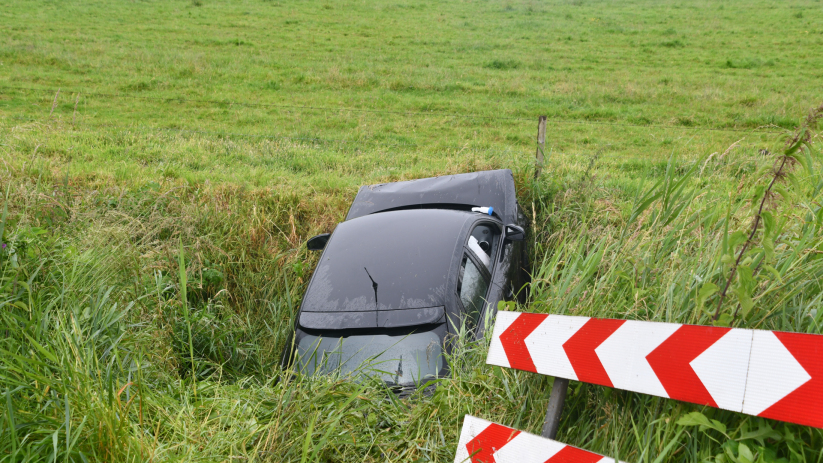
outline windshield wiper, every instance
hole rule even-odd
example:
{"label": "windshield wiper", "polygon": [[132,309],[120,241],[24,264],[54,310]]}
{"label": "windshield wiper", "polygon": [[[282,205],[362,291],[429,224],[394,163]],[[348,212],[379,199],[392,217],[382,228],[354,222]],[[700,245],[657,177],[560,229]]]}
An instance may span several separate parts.
{"label": "windshield wiper", "polygon": [[402,358],[402,354],[401,353],[399,360],[398,368],[395,372],[395,383],[399,385],[400,384],[399,379],[399,378],[403,377],[402,362],[403,362]]}
{"label": "windshield wiper", "polygon": [[379,317],[378,319],[379,308],[377,294],[378,285],[371,276],[366,267],[363,267],[372,283],[375,299],[375,312],[376,322],[375,327],[379,326]]}

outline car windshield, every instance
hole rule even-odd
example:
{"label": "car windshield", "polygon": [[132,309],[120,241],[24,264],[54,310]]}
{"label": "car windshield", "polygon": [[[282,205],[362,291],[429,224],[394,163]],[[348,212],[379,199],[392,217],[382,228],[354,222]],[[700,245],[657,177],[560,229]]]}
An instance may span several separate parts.
{"label": "car windshield", "polygon": [[365,335],[356,335],[341,337],[314,335],[303,333],[298,339],[297,351],[300,370],[306,374],[329,374],[337,372],[342,375],[364,375],[380,379],[384,382],[397,385],[412,384],[419,385],[427,380],[436,378],[443,367],[443,355],[440,337],[433,331],[398,335],[379,334]]}

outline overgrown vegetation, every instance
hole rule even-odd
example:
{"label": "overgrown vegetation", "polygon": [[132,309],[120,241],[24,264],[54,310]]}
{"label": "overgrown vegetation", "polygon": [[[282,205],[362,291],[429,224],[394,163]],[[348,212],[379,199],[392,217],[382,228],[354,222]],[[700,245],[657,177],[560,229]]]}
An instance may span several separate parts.
{"label": "overgrown vegetation", "polygon": [[[12,209],[4,219],[2,297],[2,376],[6,406],[0,424],[4,453],[18,457],[132,460],[203,457],[219,460],[231,455],[274,460],[450,460],[462,413],[471,413],[537,431],[549,390],[547,379],[483,365],[485,346],[469,346],[454,359],[457,375],[441,382],[433,397],[399,402],[382,390],[334,379],[293,377],[280,371],[277,361],[311,265],[305,250],[279,251],[290,244],[283,223],[311,230],[305,203],[286,211],[251,194],[201,195],[194,186],[148,189],[132,197],[122,192],[64,194],[61,179],[32,179],[20,162],[4,176]],[[655,185],[631,182],[609,187],[601,180],[610,170],[580,159],[557,156],[550,159],[552,176],[532,185],[527,166],[517,171],[525,205],[533,202],[537,261],[529,310],[701,324],[712,323],[715,302],[736,326],[819,333],[823,243],[822,179],[820,147],[810,140],[802,149],[771,147],[798,162],[796,169],[782,177],[762,216],[767,223],[752,239],[743,264],[762,271],[737,272],[733,290],[722,303],[716,291],[730,274],[773,174],[775,157],[754,152],[669,161],[657,172],[647,170]],[[572,390],[559,439],[632,461],[663,459],[697,461],[724,454],[719,461],[743,461],[750,454],[765,460],[815,458],[823,441],[820,431],[578,383]],[[190,303],[191,317],[184,316],[183,299]],[[184,279],[178,275],[179,262],[185,265]],[[187,243],[181,255],[177,241]]]}
{"label": "overgrown vegetation", "polygon": [[[0,461],[452,461],[462,418],[466,412],[538,434],[551,387],[551,379],[484,365],[486,346],[459,341],[451,378],[441,380],[433,396],[400,401],[379,387],[333,378],[307,378],[280,370],[279,359],[315,259],[302,244],[309,235],[331,230],[344,216],[358,185],[491,168],[511,168],[532,224],[534,274],[530,301],[519,310],[820,333],[823,268],[823,164],[817,120],[803,118],[818,98],[820,57],[810,52],[822,39],[815,2],[780,5],[727,2],[721,5],[637,1],[611,4],[584,2],[353,3],[204,2],[72,3],[14,1],[0,12],[0,123],[0,182],[3,198],[0,247]],[[580,383],[572,383],[558,439],[629,462],[708,461],[718,462],[821,461],[822,431]],[[538,113],[550,114],[544,175],[533,182],[533,134]],[[775,20],[790,24],[796,34],[786,39]]]}

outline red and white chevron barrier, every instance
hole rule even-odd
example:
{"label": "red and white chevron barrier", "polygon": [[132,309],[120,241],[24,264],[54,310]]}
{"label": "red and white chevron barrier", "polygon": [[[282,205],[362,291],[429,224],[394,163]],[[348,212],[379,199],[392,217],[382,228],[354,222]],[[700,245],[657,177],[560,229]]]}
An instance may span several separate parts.
{"label": "red and white chevron barrier", "polygon": [[593,453],[549,439],[526,433],[472,416],[466,414],[456,453],[455,463],[616,463],[615,459]]}
{"label": "red and white chevron barrier", "polygon": [[498,311],[487,362],[490,364],[644,393],[823,429],[823,335],[649,322]]}

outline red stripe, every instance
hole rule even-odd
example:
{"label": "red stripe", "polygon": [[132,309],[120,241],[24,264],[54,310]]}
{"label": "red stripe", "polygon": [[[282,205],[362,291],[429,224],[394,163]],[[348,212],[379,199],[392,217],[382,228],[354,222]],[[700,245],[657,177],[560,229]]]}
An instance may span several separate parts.
{"label": "red stripe", "polygon": [[496,463],[493,454],[500,449],[521,432],[492,422],[490,425],[470,441],[466,445],[472,463]]}
{"label": "red stripe", "polygon": [[688,325],[683,325],[646,357],[646,359],[657,376],[670,398],[702,405],[707,405],[717,408],[718,406],[691,366],[691,362],[710,347],[728,332],[731,328]]}
{"label": "red stripe", "polygon": [[591,318],[570,338],[563,345],[564,350],[576,374],[579,381],[613,387],[612,382],[594,350],[625,322],[625,320],[603,319]]}
{"label": "red stripe", "polygon": [[545,463],[595,463],[604,458],[603,456],[567,445],[557,453],[547,460]]}
{"label": "red stripe", "polygon": [[823,336],[809,334],[778,332],[773,332],[774,334],[794,357],[811,377],[808,381],[762,412],[758,416],[810,426],[823,429]]}
{"label": "red stripe", "polygon": [[515,320],[500,336],[500,341],[508,359],[511,368],[533,372],[537,371],[524,340],[549,316],[545,314],[535,314],[521,313]]}

